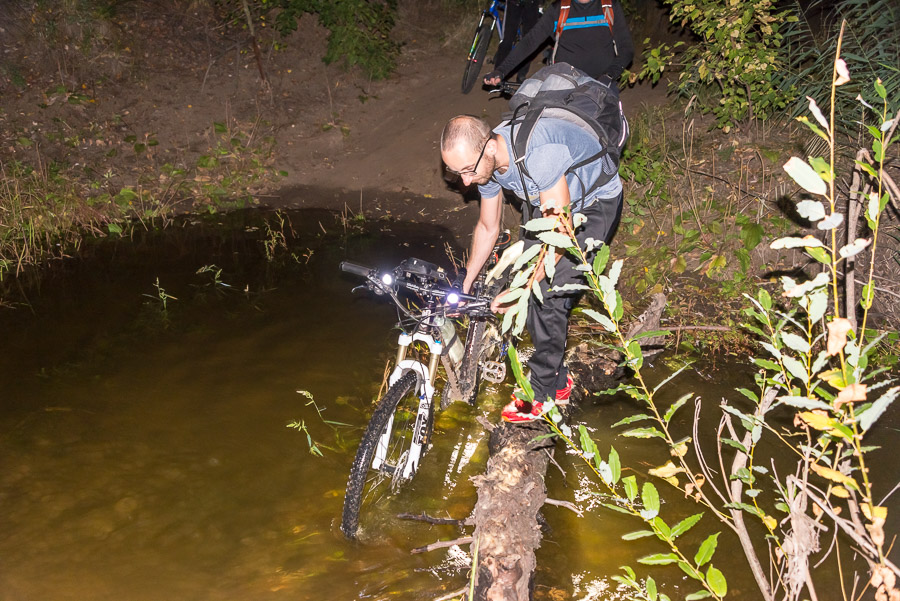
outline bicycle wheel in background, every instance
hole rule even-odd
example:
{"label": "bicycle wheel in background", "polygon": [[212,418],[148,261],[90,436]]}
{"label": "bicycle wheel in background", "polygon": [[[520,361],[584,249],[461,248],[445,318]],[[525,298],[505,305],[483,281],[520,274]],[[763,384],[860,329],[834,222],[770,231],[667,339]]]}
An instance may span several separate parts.
{"label": "bicycle wheel in background", "polygon": [[483,22],[477,29],[470,50],[462,82],[462,91],[465,95],[472,90],[479,77],[483,63],[487,54],[494,28]]}
{"label": "bicycle wheel in background", "polygon": [[[378,404],[363,435],[352,466],[346,489],[342,516],[341,529],[345,536],[352,539],[356,538],[360,524],[361,514],[368,511],[381,500],[394,493],[414,476],[415,470],[405,479],[402,473],[407,463],[415,429],[419,403],[417,373],[409,371],[390,387]],[[424,424],[424,448],[430,440],[433,426],[433,410]],[[379,466],[373,470],[373,459],[378,451]],[[388,430],[390,434],[386,439],[382,437]]]}

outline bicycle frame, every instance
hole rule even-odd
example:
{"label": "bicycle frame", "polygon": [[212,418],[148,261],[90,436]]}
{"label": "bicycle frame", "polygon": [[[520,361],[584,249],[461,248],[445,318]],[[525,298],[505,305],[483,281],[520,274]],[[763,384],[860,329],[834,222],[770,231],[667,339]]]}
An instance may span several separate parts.
{"label": "bicycle frame", "polygon": [[[503,0],[492,0],[490,6],[482,11],[478,26],[476,30],[482,26],[486,17],[492,18],[491,29],[491,35],[495,27],[498,33],[499,39],[502,43],[506,31],[505,24],[506,13],[505,8],[506,2]],[[469,52],[469,60],[475,52],[475,42],[474,40]],[[500,10],[504,11],[501,17]]]}

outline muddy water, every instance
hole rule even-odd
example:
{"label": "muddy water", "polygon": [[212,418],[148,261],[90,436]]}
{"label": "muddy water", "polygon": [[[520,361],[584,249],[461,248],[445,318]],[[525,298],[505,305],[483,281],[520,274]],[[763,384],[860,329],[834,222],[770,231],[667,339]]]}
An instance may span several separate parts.
{"label": "muddy water", "polygon": [[[478,414],[495,419],[510,390],[507,384],[488,387],[478,408],[454,407],[436,418],[436,441],[417,480],[385,509],[380,530],[365,533],[363,543],[348,543],[337,530],[344,485],[355,447],[392,353],[394,313],[387,304],[349,293],[354,283],[337,272],[340,259],[387,266],[409,255],[444,262],[444,243],[456,244],[452,235],[442,228],[394,223],[366,224],[378,234],[363,235],[326,213],[288,213],[290,228],[271,215],[237,214],[225,221],[188,224],[137,241],[93,246],[28,293],[29,305],[0,314],[4,351],[0,367],[0,599],[12,601],[75,600],[101,601],[331,599],[431,599],[464,586],[468,561],[458,547],[413,555],[409,549],[462,534],[456,528],[395,520],[401,510],[465,518],[475,499],[470,477],[482,471],[487,450]],[[539,552],[536,596],[546,599],[623,599],[610,577],[645,553],[661,551],[646,539],[624,544],[621,534],[640,528],[626,517],[606,510],[589,511],[584,519],[555,506],[546,510],[546,540]],[[657,444],[616,438],[607,426],[634,410],[627,400],[605,397],[579,411],[575,418],[593,428],[601,449],[612,445],[642,470],[662,462]],[[548,474],[549,496],[592,508],[601,500],[576,462],[558,453],[561,469]],[[737,370],[706,368],[688,373],[673,385],[673,399],[684,389],[702,390],[712,406],[740,380]],[[717,559],[738,598],[756,599],[751,583],[734,575],[745,570],[733,540],[721,541]],[[673,600],[695,590],[674,571],[650,568],[659,581],[669,576]],[[669,494],[671,511],[679,517],[695,512],[692,506]],[[280,240],[272,231],[286,233],[286,245],[273,244],[267,258],[265,241]],[[309,453],[310,440],[322,450],[322,458]],[[322,416],[299,391],[310,392]],[[301,421],[306,431],[286,426]]]}

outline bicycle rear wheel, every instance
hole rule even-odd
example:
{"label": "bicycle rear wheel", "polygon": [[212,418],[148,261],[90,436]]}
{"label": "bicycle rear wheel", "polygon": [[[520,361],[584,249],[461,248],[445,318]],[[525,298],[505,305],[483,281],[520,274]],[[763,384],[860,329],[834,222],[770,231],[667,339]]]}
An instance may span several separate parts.
{"label": "bicycle rear wheel", "polygon": [[456,371],[455,386],[449,377],[442,391],[441,398],[441,409],[446,409],[451,403],[459,401],[474,405],[477,397],[481,381],[480,360],[489,342],[489,335],[486,320],[482,319],[470,321],[466,337],[464,354]]}
{"label": "bicycle rear wheel", "polygon": [[351,539],[356,538],[360,525],[361,514],[371,511],[380,501],[398,491],[401,486],[411,480],[418,467],[417,461],[409,462],[414,433],[418,426],[423,443],[423,453],[430,440],[433,426],[433,409],[422,424],[417,424],[419,401],[417,392],[418,378],[416,372],[410,371],[401,377],[387,392],[379,402],[371,418],[358,448],[347,483],[342,516],[341,529],[345,536]]}
{"label": "bicycle rear wheel", "polygon": [[474,36],[463,77],[462,84],[462,91],[465,95],[472,90],[479,77],[483,63],[489,47],[494,28],[483,22],[477,29]]}

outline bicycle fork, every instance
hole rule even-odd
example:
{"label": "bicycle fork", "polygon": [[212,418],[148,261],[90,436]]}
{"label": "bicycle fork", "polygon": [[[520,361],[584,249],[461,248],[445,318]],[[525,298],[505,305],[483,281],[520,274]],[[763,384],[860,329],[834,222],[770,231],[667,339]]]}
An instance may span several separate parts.
{"label": "bicycle fork", "polygon": [[[411,335],[402,332],[399,337],[396,365],[389,379],[389,386],[393,386],[407,371],[414,371],[417,375],[416,393],[419,400],[413,431],[412,443],[406,457],[400,459],[401,465],[387,467],[394,472],[394,476],[407,480],[415,474],[420,460],[428,442],[428,421],[430,417],[435,389],[434,384],[437,372],[437,365],[443,350],[443,344],[428,333],[416,332]],[[371,468],[380,471],[385,464],[395,415],[391,415],[376,447]],[[420,361],[406,358],[409,347],[415,341],[424,342],[428,347],[430,354],[427,366]]]}

